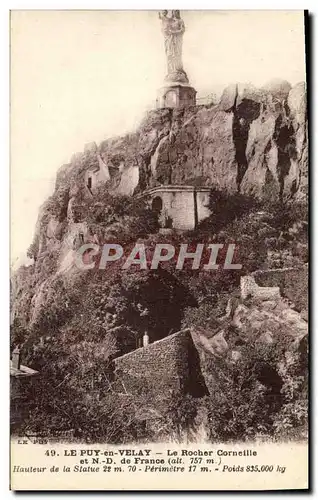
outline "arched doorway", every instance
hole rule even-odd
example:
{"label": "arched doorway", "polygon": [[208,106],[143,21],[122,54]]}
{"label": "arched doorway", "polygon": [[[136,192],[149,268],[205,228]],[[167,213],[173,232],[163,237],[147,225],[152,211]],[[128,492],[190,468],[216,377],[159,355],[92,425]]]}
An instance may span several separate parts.
{"label": "arched doorway", "polygon": [[152,203],[152,210],[159,216],[162,210],[163,206],[162,198],[159,196],[157,196],[153,198]]}

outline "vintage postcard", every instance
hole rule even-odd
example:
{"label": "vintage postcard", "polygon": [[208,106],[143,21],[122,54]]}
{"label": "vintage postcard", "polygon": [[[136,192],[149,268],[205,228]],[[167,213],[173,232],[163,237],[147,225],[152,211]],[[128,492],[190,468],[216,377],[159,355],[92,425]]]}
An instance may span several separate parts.
{"label": "vintage postcard", "polygon": [[306,38],[307,14],[303,11],[198,11],[16,10],[11,12],[11,313],[10,358],[11,490],[308,490],[308,133],[306,87]]}

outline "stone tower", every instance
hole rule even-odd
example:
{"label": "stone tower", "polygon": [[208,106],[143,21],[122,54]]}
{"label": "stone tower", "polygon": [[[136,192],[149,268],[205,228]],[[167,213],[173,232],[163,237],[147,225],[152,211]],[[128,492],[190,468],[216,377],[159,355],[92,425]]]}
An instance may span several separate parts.
{"label": "stone tower", "polygon": [[189,85],[189,81],[186,73],[183,68],[182,57],[182,51],[183,35],[185,31],[185,26],[183,20],[181,19],[179,10],[174,10],[170,11],[165,10],[158,13],[162,24],[162,32],[164,36],[164,40],[167,68],[167,74],[165,78],[165,85],[159,90],[157,102],[159,108],[167,107],[172,108],[191,106],[196,104],[196,90]]}

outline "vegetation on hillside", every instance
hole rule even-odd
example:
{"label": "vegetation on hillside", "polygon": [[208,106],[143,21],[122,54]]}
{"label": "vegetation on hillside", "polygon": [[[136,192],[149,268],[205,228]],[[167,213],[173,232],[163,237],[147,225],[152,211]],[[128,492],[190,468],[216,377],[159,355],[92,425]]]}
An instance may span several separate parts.
{"label": "vegetation on hillside", "polygon": [[[16,313],[11,330],[11,348],[21,345],[25,363],[40,371],[37,390],[27,394],[31,404],[30,417],[14,431],[19,432],[67,432],[74,438],[118,443],[146,439],[161,439],[174,429],[174,437],[181,439],[185,431],[194,430],[199,414],[205,414],[208,437],[212,440],[248,439],[259,436],[301,435],[305,430],[307,413],[307,363],[306,348],[297,349],[290,339],[275,338],[274,343],[266,345],[256,342],[240,343],[240,357],[236,362],[226,359],[218,359],[206,352],[201,368],[207,378],[212,377],[210,395],[198,400],[166,396],[164,416],[147,413],[146,402],[142,398],[115,394],[113,387],[113,358],[137,348],[146,329],[152,342],[181,329],[207,327],[212,335],[219,331],[229,298],[237,296],[240,276],[260,268],[300,265],[307,261],[307,246],[306,207],[292,203],[281,205],[268,205],[239,194],[230,196],[216,191],[211,192],[211,215],[194,231],[182,234],[159,235],[158,222],[145,203],[138,199],[111,194],[104,185],[92,200],[79,190],[73,205],[75,223],[84,221],[100,243],[115,242],[127,247],[139,239],[151,248],[156,242],[189,243],[235,243],[239,249],[235,257],[243,266],[241,270],[207,272],[203,270],[176,270],[174,261],[164,262],[157,271],[132,269],[124,272],[118,265],[104,270],[94,269],[73,275],[57,274],[59,254],[54,248],[39,250],[39,241],[48,220],[53,216],[61,223],[60,242],[67,228],[65,200],[68,194],[54,195],[46,205],[38,233],[29,253],[35,262],[24,270],[23,285],[15,299]],[[238,342],[237,333],[228,326],[226,332],[228,344]],[[148,420],[142,418],[143,408]]]}

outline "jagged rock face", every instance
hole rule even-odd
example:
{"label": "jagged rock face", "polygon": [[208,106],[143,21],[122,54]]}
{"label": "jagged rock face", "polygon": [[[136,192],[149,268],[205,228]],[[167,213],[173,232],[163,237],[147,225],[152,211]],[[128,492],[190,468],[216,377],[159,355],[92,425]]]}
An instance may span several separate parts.
{"label": "jagged rock face", "polygon": [[97,157],[98,153],[108,166],[115,190],[130,194],[159,185],[172,184],[191,184],[211,186],[233,193],[237,191],[271,201],[292,199],[305,199],[308,189],[308,137],[305,83],[300,83],[292,88],[287,81],[278,80],[269,83],[260,89],[244,84],[231,85],[225,89],[218,105],[194,106],[181,109],[157,109],[149,112],[136,132],[104,141],[97,147],[86,147],[84,152],[73,156],[70,163],[60,169],[57,176],[56,186],[67,185],[72,189],[81,182],[86,170],[98,164]]}
{"label": "jagged rock face", "polygon": [[[301,314],[291,307],[289,301],[279,296],[268,297],[264,296],[255,296],[251,299],[233,301],[233,309],[231,313],[220,319],[219,330],[215,333],[209,326],[194,328],[192,334],[201,359],[207,352],[215,358],[222,358],[231,363],[241,358],[241,346],[254,342],[265,344],[270,344],[280,338],[285,338],[287,351],[299,349],[301,342],[308,334],[308,322]],[[266,290],[260,286],[260,290]]]}
{"label": "jagged rock face", "polygon": [[308,132],[305,82],[291,88],[287,81],[272,82],[260,89],[244,84],[232,85],[225,89],[218,105],[196,106],[179,109],[161,109],[153,110],[147,114],[136,132],[104,141],[98,146],[94,143],[86,146],[83,152],[74,154],[69,163],[62,166],[57,173],[54,195],[43,205],[39,215],[31,256],[36,260],[35,267],[40,269],[44,264],[49,267],[52,255],[59,253],[59,262],[63,268],[63,260],[67,254],[63,237],[73,231],[73,204],[80,196],[85,186],[85,172],[99,168],[99,158],[108,165],[110,176],[109,189],[116,193],[130,195],[158,185],[173,184],[187,184],[212,186],[231,193],[238,191],[271,201],[294,199],[305,200],[308,192]]}
{"label": "jagged rock face", "polygon": [[[187,184],[218,185],[232,192],[236,189],[236,176],[235,147],[232,134],[233,117],[222,110],[217,108],[194,107],[186,109],[165,110],[167,114],[162,117],[162,123],[155,122],[160,129],[152,132],[149,143],[144,136],[140,154],[142,158],[141,172],[140,176],[142,189],[162,184]],[[155,123],[152,116],[158,112],[154,111],[151,115],[151,122]],[[220,159],[216,168],[217,158]]]}
{"label": "jagged rock face", "polygon": [[300,83],[291,89],[288,98],[288,104],[293,125],[295,132],[295,143],[297,155],[296,162],[299,166],[299,188],[296,196],[300,199],[304,198],[308,193],[308,127],[307,118],[306,95],[306,88],[304,83]]}
{"label": "jagged rock face", "polygon": [[287,98],[290,91],[292,87],[288,81],[280,79],[273,79],[266,83],[262,88],[264,91],[269,93],[275,98],[282,100]]}
{"label": "jagged rock face", "polygon": [[182,109],[152,111],[144,121],[140,129],[139,150],[140,190],[162,184],[194,184],[209,185],[232,192],[237,191],[268,200],[289,199],[294,197],[303,198],[306,194],[308,170],[306,98],[304,83],[291,88],[287,81],[272,83],[260,89],[244,85],[236,85],[226,88],[217,107],[201,106]]}

